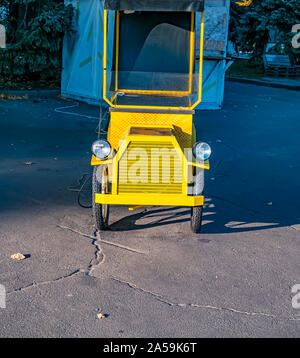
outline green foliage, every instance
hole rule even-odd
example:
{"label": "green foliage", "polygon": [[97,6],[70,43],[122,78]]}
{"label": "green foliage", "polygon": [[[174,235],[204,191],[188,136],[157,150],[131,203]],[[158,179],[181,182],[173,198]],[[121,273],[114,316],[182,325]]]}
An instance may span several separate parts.
{"label": "green foliage", "polygon": [[72,27],[73,6],[65,6],[63,1],[55,0],[0,0],[0,6],[6,6],[8,16],[1,23],[6,27],[7,37],[7,45],[6,49],[0,49],[0,74],[6,78],[10,79],[21,76],[24,78],[41,80],[59,79],[61,70],[61,54],[63,34],[67,31],[71,31]]}
{"label": "green foliage", "polygon": [[229,38],[235,44],[237,49],[253,53],[254,58],[256,56],[260,57],[263,53],[267,42],[269,42],[269,32],[275,29],[277,33],[276,42],[284,45],[285,52],[295,57],[299,56],[299,51],[292,48],[291,42],[294,35],[291,31],[293,25],[300,23],[300,11],[299,0],[254,0],[250,6],[238,6],[235,1],[231,0],[231,17]]}

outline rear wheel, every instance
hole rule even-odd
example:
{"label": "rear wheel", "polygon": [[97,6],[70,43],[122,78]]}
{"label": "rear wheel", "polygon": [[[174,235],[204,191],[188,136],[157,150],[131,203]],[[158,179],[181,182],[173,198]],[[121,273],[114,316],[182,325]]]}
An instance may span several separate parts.
{"label": "rear wheel", "polygon": [[93,176],[93,182],[92,186],[93,196],[93,214],[95,222],[96,228],[101,231],[107,229],[108,225],[109,215],[109,205],[106,205],[95,203],[95,194],[99,193],[103,194],[107,194],[109,191],[109,185],[108,170],[107,166],[100,165],[94,167]]}
{"label": "rear wheel", "polygon": [[202,222],[203,210],[203,206],[200,206],[196,207],[192,207],[191,210],[191,228],[194,233],[200,233],[201,231]]}

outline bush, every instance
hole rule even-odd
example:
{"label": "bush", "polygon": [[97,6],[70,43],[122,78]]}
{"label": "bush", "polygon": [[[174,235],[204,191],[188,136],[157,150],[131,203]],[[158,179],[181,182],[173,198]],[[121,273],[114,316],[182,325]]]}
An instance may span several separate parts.
{"label": "bush", "polygon": [[61,52],[62,48],[62,39],[66,31],[72,31],[72,23],[73,9],[72,5],[65,6],[63,1],[53,0],[0,0],[0,5],[4,6],[5,10],[6,16],[2,23],[6,27],[7,37],[7,44],[6,49],[0,49],[0,75],[8,80],[16,79],[51,81],[60,79],[62,58]]}
{"label": "bush", "polygon": [[291,31],[293,25],[300,23],[300,11],[299,0],[253,0],[252,4],[248,7],[242,6],[238,6],[235,1],[231,0],[231,18],[229,34],[229,39],[232,40],[238,50],[252,53],[253,57],[261,57],[265,50],[265,46],[269,41],[269,34],[273,31],[277,32],[276,42],[286,49],[284,51],[296,59],[299,55],[299,50],[293,49],[291,42],[294,35]]}

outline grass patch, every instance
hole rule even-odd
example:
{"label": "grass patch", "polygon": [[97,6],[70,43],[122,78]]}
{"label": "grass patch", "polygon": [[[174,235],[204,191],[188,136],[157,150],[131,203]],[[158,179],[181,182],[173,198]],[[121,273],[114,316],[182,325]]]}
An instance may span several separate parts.
{"label": "grass patch", "polygon": [[265,75],[264,70],[262,62],[255,62],[244,59],[237,59],[230,67],[226,72],[226,76],[249,78],[257,79],[261,78],[266,76]]}

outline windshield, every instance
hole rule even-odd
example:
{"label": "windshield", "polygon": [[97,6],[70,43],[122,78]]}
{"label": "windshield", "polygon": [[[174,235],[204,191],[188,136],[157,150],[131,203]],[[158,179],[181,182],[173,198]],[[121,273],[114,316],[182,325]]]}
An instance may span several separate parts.
{"label": "windshield", "polygon": [[189,108],[199,99],[199,76],[201,72],[200,63],[195,61],[195,14],[184,12],[136,12],[132,13],[116,12],[114,24],[110,24],[109,29],[114,32],[112,37],[108,33],[108,38],[114,38],[114,43],[111,52],[112,60],[110,65],[106,64],[104,80],[105,98],[114,106],[148,106],[181,107]]}

